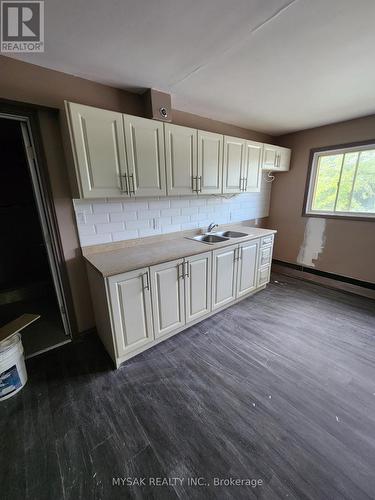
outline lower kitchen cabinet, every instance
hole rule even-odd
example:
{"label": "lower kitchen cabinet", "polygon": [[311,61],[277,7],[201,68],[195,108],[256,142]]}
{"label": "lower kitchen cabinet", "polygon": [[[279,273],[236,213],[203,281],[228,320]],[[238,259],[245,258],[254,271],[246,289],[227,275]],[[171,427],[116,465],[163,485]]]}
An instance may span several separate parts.
{"label": "lower kitchen cabinet", "polygon": [[259,240],[251,240],[251,241],[243,243],[239,245],[238,256],[237,288],[236,298],[241,297],[256,289],[257,285],[257,263],[259,248]]}
{"label": "lower kitchen cabinet", "polygon": [[215,311],[223,308],[265,287],[270,278],[273,241],[273,233],[267,235],[187,257],[105,278],[93,267],[88,264],[87,268],[98,333],[117,367],[127,359],[145,350],[193,324],[211,315]]}
{"label": "lower kitchen cabinet", "polygon": [[236,285],[237,263],[238,246],[236,245],[213,251],[212,282],[212,310],[218,309],[235,300],[236,296]]}
{"label": "lower kitchen cabinet", "polygon": [[114,334],[118,355],[121,356],[136,349],[140,348],[153,341],[152,309],[151,303],[149,271],[148,268],[144,268],[108,278],[108,288],[110,300]]}
{"label": "lower kitchen cabinet", "polygon": [[189,323],[209,314],[211,311],[211,252],[206,252],[206,253],[186,258],[184,263],[185,299],[185,305],[186,323]]}
{"label": "lower kitchen cabinet", "polygon": [[162,337],[170,332],[183,326],[185,322],[184,311],[184,263],[183,259],[173,261],[150,267],[153,308],[154,328],[156,338]]}

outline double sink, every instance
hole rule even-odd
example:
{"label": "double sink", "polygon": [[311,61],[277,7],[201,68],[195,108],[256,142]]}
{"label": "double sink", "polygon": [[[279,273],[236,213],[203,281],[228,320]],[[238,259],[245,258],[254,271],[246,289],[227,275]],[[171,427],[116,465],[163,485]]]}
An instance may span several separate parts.
{"label": "double sink", "polygon": [[241,232],[227,230],[229,231],[223,231],[208,233],[196,236],[191,238],[192,239],[204,243],[208,244],[212,244],[222,242],[229,240],[233,238],[240,238],[249,236],[249,234]]}

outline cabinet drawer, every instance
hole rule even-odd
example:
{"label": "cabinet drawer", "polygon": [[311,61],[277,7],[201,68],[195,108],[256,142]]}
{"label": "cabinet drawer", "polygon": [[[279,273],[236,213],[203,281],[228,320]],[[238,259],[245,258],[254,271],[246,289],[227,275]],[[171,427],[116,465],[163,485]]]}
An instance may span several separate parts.
{"label": "cabinet drawer", "polygon": [[270,271],[271,267],[270,264],[259,269],[258,276],[258,286],[261,286],[269,282],[270,276]]}
{"label": "cabinet drawer", "polygon": [[271,263],[272,253],[272,246],[268,246],[261,249],[260,253],[259,264],[260,267],[267,265]]}
{"label": "cabinet drawer", "polygon": [[268,235],[270,236],[266,236],[261,239],[261,246],[263,247],[269,245],[270,245],[274,242],[273,241],[274,236],[272,235]]}

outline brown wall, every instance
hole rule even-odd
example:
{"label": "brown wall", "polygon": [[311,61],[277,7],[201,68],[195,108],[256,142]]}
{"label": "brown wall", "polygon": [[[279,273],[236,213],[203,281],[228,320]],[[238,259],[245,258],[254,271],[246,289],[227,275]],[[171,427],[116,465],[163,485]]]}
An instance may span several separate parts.
{"label": "brown wall", "polygon": [[[94,321],[85,268],[79,245],[71,199],[74,188],[68,181],[68,171],[71,172],[72,157],[67,132],[64,109],[64,100],[71,101],[140,116],[144,116],[145,110],[142,96],[48,69],[22,62],[15,59],[0,56],[0,98],[54,108],[60,111],[59,121],[48,111],[39,112],[42,137],[60,233],[72,295],[78,332],[84,331],[94,326]],[[269,142],[273,142],[270,136],[184,112],[173,110],[173,123],[244,138]]]}
{"label": "brown wall", "polygon": [[[297,263],[301,255],[309,258],[315,250],[319,250],[320,245],[318,240],[322,235],[322,250],[311,260],[316,269],[375,283],[375,221],[357,221],[330,219],[315,219],[301,216],[303,204],[310,149],[325,146],[375,139],[375,115],[363,118],[347,121],[286,135],[278,138],[278,144],[292,148],[292,159],[290,172],[278,174],[272,188],[271,206],[268,226],[278,230],[274,258],[288,262]],[[309,220],[312,237],[305,239],[305,227]],[[308,243],[304,253],[299,251],[305,247],[303,242]]]}

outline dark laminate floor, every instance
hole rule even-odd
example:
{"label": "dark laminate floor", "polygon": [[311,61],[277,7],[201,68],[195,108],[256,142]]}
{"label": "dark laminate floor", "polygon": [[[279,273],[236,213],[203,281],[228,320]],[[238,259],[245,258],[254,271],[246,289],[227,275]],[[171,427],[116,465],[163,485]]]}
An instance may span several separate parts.
{"label": "dark laminate floor", "polygon": [[[117,371],[113,371],[99,343],[93,337],[28,362],[30,382],[18,396],[0,405],[1,424],[0,449],[1,499],[31,499],[168,498],[201,499],[279,498],[300,499],[375,499],[375,302],[279,276],[267,289],[139,356]],[[157,488],[112,486],[112,477],[185,477],[183,484]],[[213,477],[263,479],[263,485],[255,489],[236,487],[219,488],[213,486]],[[210,487],[188,487],[186,477],[203,476]]]}

